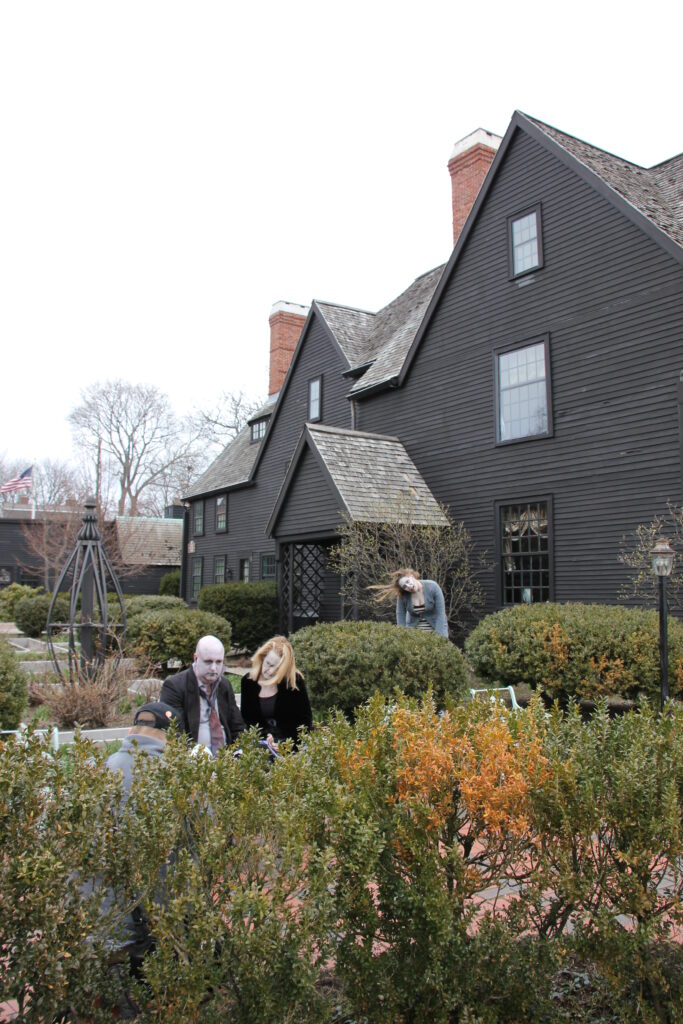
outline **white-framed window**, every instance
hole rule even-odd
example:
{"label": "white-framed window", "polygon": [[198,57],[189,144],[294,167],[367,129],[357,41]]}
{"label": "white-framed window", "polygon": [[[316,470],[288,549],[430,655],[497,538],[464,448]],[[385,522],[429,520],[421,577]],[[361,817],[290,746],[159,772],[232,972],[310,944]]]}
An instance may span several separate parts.
{"label": "white-framed window", "polygon": [[262,440],[266,433],[267,421],[266,418],[257,420],[251,424],[251,442],[257,442]]}
{"label": "white-framed window", "polygon": [[215,528],[216,532],[227,532],[227,495],[221,495],[216,497],[215,522]]}
{"label": "white-framed window", "polygon": [[261,580],[275,580],[277,575],[276,570],[276,556],[272,554],[261,555]]}
{"label": "white-framed window", "polygon": [[239,560],[239,577],[240,581],[246,582],[250,582],[250,561],[247,557]]}
{"label": "white-framed window", "polygon": [[495,356],[497,443],[504,443],[552,434],[549,344],[549,336],[544,337],[517,347],[496,351]]}
{"label": "white-framed window", "polygon": [[192,594],[191,599],[193,603],[197,601],[199,592],[202,586],[203,578],[203,557],[199,556],[192,559]]}
{"label": "white-framed window", "polygon": [[543,253],[541,223],[541,207],[540,204],[508,219],[510,273],[513,278],[526,274],[541,267],[543,263]]}
{"label": "white-framed window", "polygon": [[214,556],[214,583],[220,584],[225,583],[226,575],[226,558],[224,555]]}
{"label": "white-framed window", "polygon": [[194,503],[193,508],[193,536],[199,536],[204,534],[204,500],[199,500]]}
{"label": "white-framed window", "polygon": [[318,377],[309,381],[308,388],[308,421],[315,421],[321,419],[322,387],[322,378]]}

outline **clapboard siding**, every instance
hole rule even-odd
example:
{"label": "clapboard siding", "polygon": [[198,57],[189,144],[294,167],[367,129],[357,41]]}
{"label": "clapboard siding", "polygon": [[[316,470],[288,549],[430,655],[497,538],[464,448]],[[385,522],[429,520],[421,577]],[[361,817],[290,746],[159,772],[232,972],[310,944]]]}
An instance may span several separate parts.
{"label": "clapboard siding", "polygon": [[335,527],[341,518],[340,502],[336,498],[328,481],[324,476],[318,460],[307,446],[300,459],[277,522],[276,531],[279,538],[296,539],[304,539],[329,532],[332,523]]}
{"label": "clapboard siding", "polygon": [[[678,378],[683,366],[683,275],[680,265],[619,210],[546,149],[519,130],[511,144],[401,388],[377,394],[360,403],[359,429],[398,434],[437,498],[447,502],[455,515],[465,521],[480,549],[495,550],[495,503],[552,496],[555,598],[559,600],[615,601],[627,571],[617,562],[623,536],[664,509],[667,499],[682,500],[677,397]],[[497,446],[495,418],[494,351],[501,346],[531,341],[548,334],[550,341],[553,435]],[[541,202],[545,264],[523,284],[508,278],[507,217]],[[495,572],[487,580],[487,610],[497,605]]]}
{"label": "clapboard siding", "polygon": [[192,585],[191,566],[193,556],[203,556],[203,586],[213,582],[214,556],[224,554],[233,579],[238,579],[240,559],[250,558],[252,581],[260,578],[260,559],[263,554],[276,554],[276,542],[266,536],[266,527],[291,457],[307,418],[308,380],[323,374],[322,423],[350,428],[351,424],[350,405],[346,398],[349,383],[341,375],[348,365],[318,314],[314,313],[303,337],[289,377],[275,411],[256,466],[254,477],[249,486],[228,492],[228,533],[215,533],[215,498],[205,498],[205,529],[203,537],[190,537],[195,543],[195,553],[187,556],[188,563],[185,575],[185,598],[189,600]]}

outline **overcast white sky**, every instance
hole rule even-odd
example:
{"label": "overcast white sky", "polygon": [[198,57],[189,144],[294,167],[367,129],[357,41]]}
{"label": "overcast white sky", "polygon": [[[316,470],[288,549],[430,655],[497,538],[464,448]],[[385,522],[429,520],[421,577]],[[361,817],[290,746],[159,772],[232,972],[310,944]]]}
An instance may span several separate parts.
{"label": "overcast white sky", "polygon": [[0,0],[0,455],[28,462],[73,457],[67,416],[88,384],[116,377],[158,385],[178,412],[213,403],[221,392],[242,390],[252,397],[266,396],[270,307],[279,299],[305,304],[316,298],[376,310],[400,293],[415,277],[447,259],[451,252],[450,183],[446,165],[453,143],[479,126],[503,135],[516,108],[646,167],[683,151],[681,37],[683,4],[653,2],[632,21],[624,2],[462,4],[429,0],[350,0],[336,5],[298,0],[247,4],[214,0]]}

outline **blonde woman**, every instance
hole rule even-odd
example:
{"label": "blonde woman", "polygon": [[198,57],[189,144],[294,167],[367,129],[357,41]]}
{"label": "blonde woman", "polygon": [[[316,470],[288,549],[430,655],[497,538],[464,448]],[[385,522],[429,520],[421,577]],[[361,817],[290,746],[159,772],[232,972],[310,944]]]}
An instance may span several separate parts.
{"label": "blonde woman", "polygon": [[265,740],[277,751],[279,740],[292,739],[296,750],[298,730],[302,726],[312,728],[312,715],[303,675],[297,671],[292,646],[285,637],[276,636],[264,643],[252,656],[250,672],[243,678],[241,693],[241,714],[247,727],[257,726]]}
{"label": "blonde woman", "polygon": [[374,585],[371,589],[376,592],[375,600],[379,603],[389,600],[396,600],[396,623],[400,626],[430,630],[448,638],[448,625],[446,616],[444,595],[439,584],[432,580],[422,579],[413,568],[401,568],[393,573],[389,581],[385,584]]}

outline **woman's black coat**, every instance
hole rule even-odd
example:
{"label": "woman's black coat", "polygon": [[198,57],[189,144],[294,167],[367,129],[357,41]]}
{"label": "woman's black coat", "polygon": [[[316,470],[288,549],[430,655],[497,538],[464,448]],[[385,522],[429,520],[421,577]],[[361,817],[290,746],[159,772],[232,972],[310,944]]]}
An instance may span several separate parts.
{"label": "woman's black coat", "polygon": [[[289,689],[284,679],[279,683],[276,695],[274,716],[280,738],[292,739],[296,748],[297,733],[300,726],[312,728],[312,713],[303,677],[298,671],[296,677],[297,690]],[[258,726],[261,733],[264,738],[270,730],[265,719],[261,718],[260,685],[248,675],[243,677],[241,688],[241,715],[247,727]]]}

